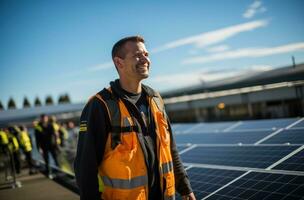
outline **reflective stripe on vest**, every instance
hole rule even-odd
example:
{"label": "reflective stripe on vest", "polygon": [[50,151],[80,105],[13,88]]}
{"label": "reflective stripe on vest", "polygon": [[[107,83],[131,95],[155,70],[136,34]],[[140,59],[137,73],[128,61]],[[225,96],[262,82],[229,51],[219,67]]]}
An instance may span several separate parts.
{"label": "reflective stripe on vest", "polygon": [[143,186],[148,184],[148,177],[146,176],[140,176],[133,178],[129,180],[121,179],[112,179],[108,177],[104,176],[103,175],[102,179],[105,186],[108,186],[113,188],[122,189],[132,189],[141,186]]}
{"label": "reflective stripe on vest", "polygon": [[170,172],[173,171],[173,163],[171,160],[170,162],[164,163],[162,163],[162,174],[165,174]]}

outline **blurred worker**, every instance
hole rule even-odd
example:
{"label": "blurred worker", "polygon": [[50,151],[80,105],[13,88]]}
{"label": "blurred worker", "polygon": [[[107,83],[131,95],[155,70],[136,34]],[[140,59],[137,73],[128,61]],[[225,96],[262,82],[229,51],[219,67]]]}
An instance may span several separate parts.
{"label": "blurred worker", "polygon": [[20,130],[18,139],[19,143],[20,146],[23,151],[24,154],[26,158],[26,160],[28,164],[29,170],[29,175],[37,173],[34,167],[32,156],[32,143],[28,132],[26,127],[24,126],[19,126],[19,130]]}
{"label": "blurred worker", "polygon": [[40,116],[40,120],[35,126],[35,135],[37,148],[42,155],[44,159],[46,167],[46,171],[47,175],[51,178],[52,177],[50,165],[49,167],[49,154],[50,152],[52,156],[56,165],[59,166],[59,164],[57,158],[57,145],[56,141],[57,137],[54,132],[52,124],[49,124],[48,116],[43,114]]}
{"label": "blurred worker", "polygon": [[6,154],[6,153],[8,150],[8,146],[9,142],[7,134],[2,127],[1,129],[0,127],[0,152]]}
{"label": "blurred worker", "polygon": [[11,126],[8,128],[8,132],[7,134],[9,142],[9,150],[12,156],[14,161],[14,165],[16,173],[19,174],[21,169],[20,159],[20,155],[18,139],[17,140],[18,135],[18,131],[19,131],[18,127],[15,127]]}
{"label": "blurred worker", "polygon": [[13,156],[11,150],[10,150],[12,147],[9,140],[8,133],[8,129],[1,128],[0,131],[0,153],[1,157],[4,156],[7,158],[4,160],[5,170],[5,179],[8,180],[10,179],[8,178],[14,176],[14,172],[13,174],[14,170],[15,172],[14,167]]}
{"label": "blurred worker", "polygon": [[[59,134],[60,126],[57,122],[56,117],[53,115],[49,117],[49,132],[50,130],[55,137],[52,137],[52,139],[55,140],[51,142],[56,146],[53,147],[58,148],[60,144],[61,144],[61,140]],[[60,149],[56,149],[58,150]]]}
{"label": "blurred worker", "polygon": [[66,141],[68,140],[69,136],[69,134],[67,130],[66,125],[65,123],[61,123],[60,125],[59,123],[59,131],[60,145],[61,147],[65,147],[66,145]]}
{"label": "blurred worker", "polygon": [[181,193],[182,199],[195,200],[188,177],[181,161],[175,144],[168,117],[165,111],[163,102],[159,94],[149,87],[142,84],[142,80],[148,77],[150,64],[149,55],[144,43],[144,39],[138,35],[121,39],[112,48],[112,58],[120,79],[110,82],[110,87],[101,91],[91,98],[83,110],[80,121],[79,137],[75,165],[75,172],[77,183],[79,187],[81,200],[95,200],[100,199],[109,200],[113,199],[160,200],[175,199],[176,192]]}
{"label": "blurred worker", "polygon": [[68,139],[70,147],[73,149],[76,149],[77,148],[78,134],[78,130],[79,132],[78,128],[76,128],[74,123],[73,121],[69,121],[67,125],[68,125],[69,139]]}

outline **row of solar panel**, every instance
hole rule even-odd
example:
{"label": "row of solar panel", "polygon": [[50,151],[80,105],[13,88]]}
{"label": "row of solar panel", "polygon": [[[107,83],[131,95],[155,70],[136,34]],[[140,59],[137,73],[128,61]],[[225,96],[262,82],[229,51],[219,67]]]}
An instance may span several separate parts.
{"label": "row of solar panel", "polygon": [[304,195],[304,176],[291,175],[248,171],[247,172],[234,170],[213,169],[193,167],[187,170],[191,183],[193,189],[197,199],[206,199],[210,200],[214,199],[219,200],[231,199],[244,200],[256,200],[265,199],[269,200],[278,199],[303,199]]}
{"label": "row of solar panel", "polygon": [[[304,129],[281,129],[273,131],[270,130],[260,131],[232,132],[233,131],[227,132],[221,132],[199,133],[175,134],[175,139],[177,144],[189,143],[206,144],[239,144],[237,143],[250,144],[260,143],[263,144],[287,144],[285,143],[294,144],[304,144]],[[270,136],[272,137],[267,137]]]}
{"label": "row of solar panel", "polygon": [[187,170],[191,183],[193,189],[197,199],[258,199],[304,199],[304,118],[296,118],[292,119],[286,119],[266,120],[239,122],[209,123],[185,124],[174,124],[172,129],[175,134],[175,138],[179,152],[185,165],[196,166]]}
{"label": "row of solar panel", "polygon": [[[252,145],[242,146],[233,145],[229,146],[197,146],[193,148],[192,147],[182,146],[178,146],[179,150],[181,153],[181,157],[184,163],[192,163],[210,165],[230,166],[237,167],[259,168],[264,169],[268,168],[278,161],[282,159],[285,160],[272,168],[279,170],[300,171],[304,171],[304,146],[294,145],[270,145],[266,146],[262,145]],[[192,148],[191,150],[187,151],[182,151],[188,148]]]}
{"label": "row of solar panel", "polygon": [[276,130],[282,128],[304,129],[304,118],[290,118],[286,119],[282,119],[260,120],[241,121],[237,122],[228,122],[206,123],[177,123],[172,125],[172,129],[174,133],[178,134],[181,133],[191,133],[214,132],[225,131],[223,132],[230,131],[236,131],[259,130]]}

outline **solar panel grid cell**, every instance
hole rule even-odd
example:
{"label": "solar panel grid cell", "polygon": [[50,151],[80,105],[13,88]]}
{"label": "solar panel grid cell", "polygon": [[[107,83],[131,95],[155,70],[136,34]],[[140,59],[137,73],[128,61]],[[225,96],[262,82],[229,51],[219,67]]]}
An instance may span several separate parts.
{"label": "solar panel grid cell", "polygon": [[247,199],[252,200],[269,199],[303,199],[304,195],[304,176],[299,176],[278,174],[264,173],[252,172],[224,188],[208,198],[208,200],[213,199]]}
{"label": "solar panel grid cell", "polygon": [[[191,184],[197,199],[201,199],[206,196],[220,188],[239,176],[245,172],[236,171],[232,170],[209,169],[203,168],[190,168],[187,172],[189,177],[191,181]],[[181,199],[180,197],[176,199]]]}
{"label": "solar panel grid cell", "polygon": [[304,150],[301,151],[294,155],[290,158],[278,165],[279,166],[274,167],[274,169],[283,170],[300,171],[304,171]]}
{"label": "solar panel grid cell", "polygon": [[287,129],[289,130],[284,130],[276,135],[264,141],[262,144],[283,144],[287,143],[294,144],[304,144],[304,129]]}
{"label": "solar panel grid cell", "polygon": [[301,121],[292,127],[293,128],[304,128],[304,120],[302,121]]}

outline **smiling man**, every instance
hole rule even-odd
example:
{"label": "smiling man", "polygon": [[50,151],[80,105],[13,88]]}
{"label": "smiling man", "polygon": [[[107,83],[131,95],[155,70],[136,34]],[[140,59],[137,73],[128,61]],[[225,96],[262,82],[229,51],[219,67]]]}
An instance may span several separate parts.
{"label": "smiling man", "polygon": [[175,199],[176,191],[185,199],[195,200],[188,177],[184,169],[176,147],[168,117],[165,111],[163,102],[159,94],[149,87],[140,82],[149,76],[150,63],[149,54],[145,46],[143,37],[138,36],[132,36],[121,39],[112,48],[112,58],[120,78],[110,83],[110,87],[104,89],[92,97],[86,105],[81,115],[79,137],[75,166],[76,179],[80,190],[80,195],[82,200],[102,199],[106,200],[115,199],[142,200],[146,199],[153,200],[163,200]]}

